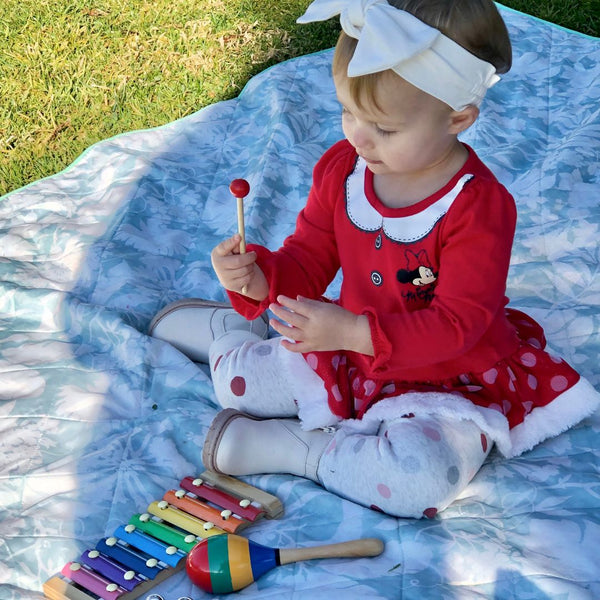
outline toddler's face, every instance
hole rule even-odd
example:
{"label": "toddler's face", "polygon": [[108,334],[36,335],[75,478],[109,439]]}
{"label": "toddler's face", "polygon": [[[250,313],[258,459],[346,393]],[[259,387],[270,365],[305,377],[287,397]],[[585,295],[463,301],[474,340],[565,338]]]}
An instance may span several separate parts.
{"label": "toddler's face", "polygon": [[361,107],[352,99],[347,78],[343,76],[334,76],[338,98],[343,107],[342,124],[344,134],[375,175],[393,174],[410,175],[435,166],[437,162],[443,159],[456,141],[456,135],[449,132],[452,110],[448,105],[418,89],[394,73],[390,72],[380,79],[376,93],[378,107],[365,100]]}

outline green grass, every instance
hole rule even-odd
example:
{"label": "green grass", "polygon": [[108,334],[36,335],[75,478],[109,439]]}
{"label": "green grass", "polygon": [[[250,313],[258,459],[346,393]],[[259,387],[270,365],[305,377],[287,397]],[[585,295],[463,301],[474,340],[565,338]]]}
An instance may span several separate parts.
{"label": "green grass", "polygon": [[[0,22],[0,195],[63,169],[91,144],[119,133],[161,125],[191,113],[208,104],[236,96],[251,76],[282,60],[333,46],[338,30],[335,22],[298,26],[294,21],[303,11],[309,0],[52,0],[3,0]],[[600,0],[511,0],[507,5],[590,35],[600,35]]]}
{"label": "green grass", "polygon": [[517,10],[560,25],[566,28],[596,37],[600,36],[600,0],[508,0],[500,3]]}

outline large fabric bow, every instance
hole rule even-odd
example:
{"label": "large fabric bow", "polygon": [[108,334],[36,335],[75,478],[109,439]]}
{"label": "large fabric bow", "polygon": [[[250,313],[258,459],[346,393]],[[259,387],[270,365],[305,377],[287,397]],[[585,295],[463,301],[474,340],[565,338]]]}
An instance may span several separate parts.
{"label": "large fabric bow", "polygon": [[397,9],[384,0],[315,0],[308,8],[304,15],[298,19],[299,24],[326,20],[339,14],[342,28],[346,34],[358,40],[354,55],[348,66],[348,76],[353,77],[390,69],[430,48],[441,34],[438,30],[426,24],[407,12]]}
{"label": "large fabric bow", "polygon": [[385,0],[315,0],[297,21],[303,23],[326,20],[339,14],[342,28],[346,34],[358,40],[354,54],[348,66],[348,77],[355,77],[383,71],[390,69],[418,88],[439,99],[458,111],[469,105],[479,106],[489,88],[499,80],[493,65],[480,59],[435,28],[428,25],[406,11],[393,7]]}

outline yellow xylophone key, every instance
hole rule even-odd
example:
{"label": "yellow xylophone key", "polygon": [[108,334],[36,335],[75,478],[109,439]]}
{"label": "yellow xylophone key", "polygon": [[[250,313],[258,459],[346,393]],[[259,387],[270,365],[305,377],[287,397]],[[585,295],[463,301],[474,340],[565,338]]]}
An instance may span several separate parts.
{"label": "yellow xylophone key", "polygon": [[224,530],[214,525],[214,523],[204,521],[172,506],[165,501],[158,501],[151,503],[148,507],[147,512],[153,514],[161,519],[195,535],[204,539],[212,536],[221,534],[226,532]]}

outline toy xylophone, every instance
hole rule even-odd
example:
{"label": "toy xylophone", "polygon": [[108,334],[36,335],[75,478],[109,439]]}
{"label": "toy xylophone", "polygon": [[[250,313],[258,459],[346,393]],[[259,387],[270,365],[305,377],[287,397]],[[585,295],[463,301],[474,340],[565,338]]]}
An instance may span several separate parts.
{"label": "toy xylophone", "polygon": [[234,478],[206,471],[197,478],[187,477],[180,482],[180,489],[167,491],[162,500],[153,502],[148,507],[146,513],[133,515],[127,525],[119,526],[111,537],[100,540],[93,549],[86,549],[77,560],[66,564],[60,573],[44,583],[42,592],[50,600],[95,600],[99,597],[105,600],[133,600],[184,568],[187,555],[198,542],[209,537],[225,533],[235,534],[262,517],[273,519],[280,517],[284,510],[281,502],[274,496]]}

